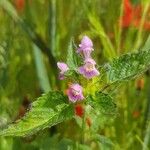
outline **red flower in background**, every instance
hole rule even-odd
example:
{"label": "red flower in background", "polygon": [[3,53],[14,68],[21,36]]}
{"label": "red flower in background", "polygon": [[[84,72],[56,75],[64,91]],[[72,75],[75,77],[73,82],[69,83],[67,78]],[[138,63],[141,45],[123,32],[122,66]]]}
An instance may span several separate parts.
{"label": "red flower in background", "polygon": [[[123,0],[123,16],[122,16],[120,21],[118,22],[120,22],[122,27],[128,27],[132,25],[133,26],[137,28],[139,28],[139,26],[141,22],[142,14],[143,10],[142,5],[139,4],[135,6],[133,6],[130,0]],[[150,20],[148,20],[149,14],[150,14],[150,10],[149,9],[147,16],[148,16],[145,21],[143,27],[146,30],[150,30]]]}
{"label": "red flower in background", "polygon": [[75,114],[80,117],[82,117],[84,113],[84,109],[82,105],[78,104],[75,106]]}
{"label": "red flower in background", "polygon": [[23,10],[25,6],[25,0],[14,0],[15,5],[17,10],[19,11],[23,11]]}
{"label": "red flower in background", "polygon": [[130,0],[124,0],[123,3],[123,15],[120,22],[121,22],[122,27],[127,27],[131,24],[133,17],[133,8],[131,3]]}
{"label": "red flower in background", "polygon": [[[84,109],[83,105],[79,104],[78,103],[75,107],[75,114],[80,117],[82,118],[84,114]],[[86,120],[86,124],[90,127],[92,124],[91,119],[88,117],[86,117],[85,122]]]}
{"label": "red flower in background", "polygon": [[135,118],[135,119],[140,117],[140,111],[136,110],[135,111],[134,110],[132,114],[133,118]]}

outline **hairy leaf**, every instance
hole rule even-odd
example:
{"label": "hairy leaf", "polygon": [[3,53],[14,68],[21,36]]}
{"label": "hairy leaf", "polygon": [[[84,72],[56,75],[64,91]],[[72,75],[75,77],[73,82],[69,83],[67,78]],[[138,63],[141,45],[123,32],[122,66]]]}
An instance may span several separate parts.
{"label": "hairy leaf", "polygon": [[68,47],[67,61],[67,63],[70,69],[72,70],[76,70],[78,66],[80,59],[79,61],[79,57],[73,48],[73,42],[71,39]]}
{"label": "hairy leaf", "polygon": [[48,127],[50,127],[68,119],[70,119],[73,117],[74,113],[72,106],[73,105],[68,104],[67,98],[60,92],[50,92],[46,94],[45,94],[41,97],[36,100],[38,101],[33,102],[30,109],[26,115],[21,119],[14,123],[9,125],[8,128],[4,129],[5,130],[0,131],[0,135],[9,136],[25,136],[30,135],[37,132],[38,131]]}
{"label": "hairy leaf", "polygon": [[108,78],[110,82],[114,82],[118,81],[127,80],[131,79],[139,75],[147,70],[150,66],[150,36],[145,45],[141,50],[136,52],[123,55],[122,56],[118,58],[113,60],[112,63],[110,63],[108,74]]}
{"label": "hairy leaf", "polygon": [[96,110],[98,110],[102,113],[108,115],[115,114],[117,112],[116,105],[113,101],[113,99],[107,94],[101,92],[97,92],[94,97],[90,96],[88,100],[88,103]]}

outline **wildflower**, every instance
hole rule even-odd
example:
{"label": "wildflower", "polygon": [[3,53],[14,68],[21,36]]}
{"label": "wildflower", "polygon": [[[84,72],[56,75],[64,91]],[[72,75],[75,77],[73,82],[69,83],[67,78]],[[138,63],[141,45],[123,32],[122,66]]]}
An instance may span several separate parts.
{"label": "wildflower", "polygon": [[79,70],[79,73],[83,75],[85,78],[89,79],[95,77],[93,76],[98,76],[100,74],[99,71],[95,68],[96,62],[91,58],[87,58],[89,59],[86,59],[84,63],[85,63],[83,66],[79,67],[78,72]]}
{"label": "wildflower", "polygon": [[15,4],[18,11],[23,11],[23,10],[25,6],[25,0],[15,0]]}
{"label": "wildflower", "polygon": [[130,1],[131,0],[124,0],[123,3],[124,6],[123,11],[123,15],[121,19],[121,23],[123,23],[121,25],[122,27],[126,27],[130,26],[131,22],[132,22],[133,14],[133,7]]}
{"label": "wildflower", "polygon": [[75,107],[75,114],[80,117],[82,117],[84,113],[84,109],[82,105],[81,104],[77,104]]}
{"label": "wildflower", "polygon": [[59,79],[62,80],[64,79],[64,73],[69,70],[68,66],[66,66],[68,65],[62,62],[58,62],[57,65],[60,70]]}
{"label": "wildflower", "polygon": [[79,84],[75,83],[76,84],[72,84],[70,85],[68,91],[67,89],[67,94],[70,101],[73,102],[79,101],[84,99],[84,97],[82,91],[83,89]]}
{"label": "wildflower", "polygon": [[91,40],[88,36],[83,36],[83,37],[80,44],[79,43],[79,47],[77,51],[78,53],[82,53],[83,54],[85,58],[89,58],[91,53],[94,49],[93,48],[93,44]]}
{"label": "wildflower", "polygon": [[[139,28],[140,24],[141,24],[142,14],[143,9],[142,5],[139,4],[135,6],[132,4],[130,0],[124,0],[123,3],[124,6],[123,11],[123,16],[122,16],[120,21],[118,22],[121,23],[122,28],[123,27],[128,27],[132,25],[134,27]],[[143,27],[146,30],[150,30],[150,21],[148,20],[149,16],[149,13],[150,11],[148,11],[146,19],[144,22]]]}

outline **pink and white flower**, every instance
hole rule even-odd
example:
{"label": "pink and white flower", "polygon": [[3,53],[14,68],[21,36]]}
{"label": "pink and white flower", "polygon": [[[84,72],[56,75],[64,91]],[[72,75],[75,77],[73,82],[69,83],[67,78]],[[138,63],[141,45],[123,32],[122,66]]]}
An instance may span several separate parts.
{"label": "pink and white flower", "polygon": [[63,80],[64,78],[64,73],[68,71],[69,69],[68,65],[62,62],[57,62],[57,65],[60,70],[59,77],[60,80]]}
{"label": "pink and white flower", "polygon": [[85,58],[90,58],[91,53],[94,49],[93,48],[93,44],[91,39],[87,36],[83,36],[83,37],[80,44],[79,43],[79,48],[77,50],[78,53],[82,53],[83,54]]}
{"label": "pink and white flower", "polygon": [[83,90],[82,86],[81,86],[77,83],[73,83],[75,84],[71,84],[68,89],[67,92],[67,93],[69,100],[70,101],[74,103],[74,102],[83,100],[84,99],[83,92],[82,94]]}
{"label": "pink and white flower", "polygon": [[79,73],[83,75],[85,78],[90,79],[94,77],[99,75],[100,74],[98,70],[97,70],[95,66],[96,64],[96,62],[91,58],[87,58],[89,59],[85,59],[84,64],[84,65],[78,68]]}

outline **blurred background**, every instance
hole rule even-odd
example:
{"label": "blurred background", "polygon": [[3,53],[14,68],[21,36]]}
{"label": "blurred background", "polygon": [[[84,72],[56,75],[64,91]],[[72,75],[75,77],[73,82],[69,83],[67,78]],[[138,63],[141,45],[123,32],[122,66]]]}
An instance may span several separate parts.
{"label": "blurred background", "polygon": [[[76,45],[78,45],[83,35],[88,35],[93,41],[95,50],[93,56],[99,66],[113,59],[112,58],[119,56],[125,53],[140,49],[145,42],[150,32],[150,0],[0,0],[0,128],[4,127],[8,124],[18,119],[24,115],[31,102],[42,94],[51,90],[65,90],[67,83],[58,80],[58,71],[56,65],[57,61],[66,61],[67,52],[70,41],[73,38]],[[106,149],[127,150],[147,150],[150,145],[150,125],[149,121],[150,117],[150,72],[148,71],[137,79],[124,84],[116,91],[116,101],[118,108],[118,114],[116,117],[108,116],[103,116],[98,120],[94,120],[99,122],[97,130],[98,133],[109,138],[114,144],[112,148],[105,146],[107,142],[100,142],[99,149],[108,150]],[[75,121],[69,121],[66,129],[66,123],[62,123],[50,129],[47,129],[35,135],[25,138],[12,138],[0,137],[0,150],[18,150],[38,149],[42,150],[57,149],[62,149],[66,150],[71,142],[78,143],[79,132],[79,128]],[[82,149],[97,149],[94,144],[90,141]],[[92,119],[90,126],[95,130],[95,123]]]}

